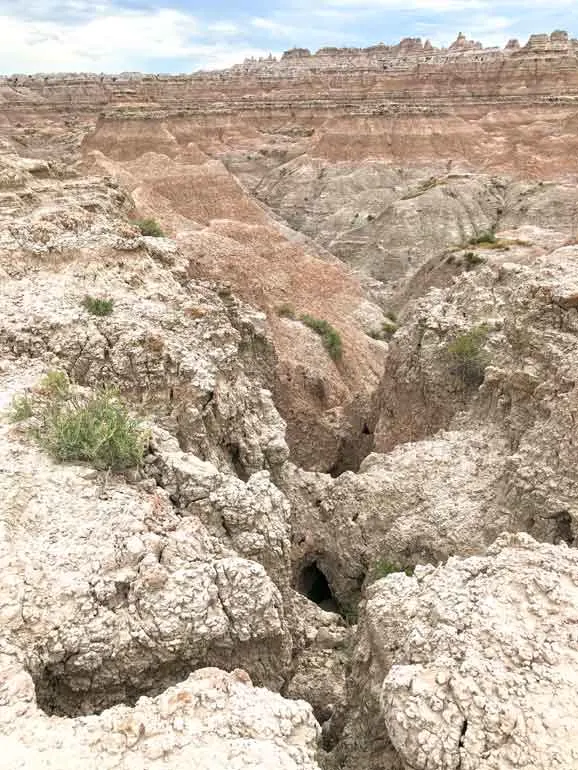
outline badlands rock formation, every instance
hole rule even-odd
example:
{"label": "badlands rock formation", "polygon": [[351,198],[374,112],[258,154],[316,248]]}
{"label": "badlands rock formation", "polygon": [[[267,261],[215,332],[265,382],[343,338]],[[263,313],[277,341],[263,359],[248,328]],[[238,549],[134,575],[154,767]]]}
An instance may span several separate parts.
{"label": "badlands rock formation", "polygon": [[[559,32],[488,50],[460,35],[447,51],[413,39],[365,49],[292,50],[279,60],[248,61],[227,71],[180,76],[17,75],[0,78],[0,752],[11,768],[266,767],[389,770],[578,767],[573,699],[578,673],[572,630],[577,610],[578,454],[575,448],[578,308],[577,179],[578,42]],[[143,461],[123,473],[55,460],[37,439],[43,424],[32,408],[14,418],[14,406],[49,399],[59,376],[78,400],[114,386],[143,431]],[[158,219],[166,237],[142,236],[137,219]],[[99,317],[87,309],[86,296],[108,299],[111,312]],[[327,329],[342,349],[327,347]]]}
{"label": "badlands rock formation", "polygon": [[575,691],[578,677],[575,624],[578,607],[578,560],[575,550],[536,543],[526,535],[500,537],[484,557],[450,558],[445,566],[416,570],[415,576],[395,575],[373,584],[367,593],[356,651],[353,676],[362,689],[351,693],[356,712],[348,728],[353,727],[359,753],[357,765],[351,762],[347,767],[383,767],[383,755],[390,751],[389,740],[398,752],[402,768],[478,768],[483,769],[576,767],[578,748],[572,736],[576,715]]}

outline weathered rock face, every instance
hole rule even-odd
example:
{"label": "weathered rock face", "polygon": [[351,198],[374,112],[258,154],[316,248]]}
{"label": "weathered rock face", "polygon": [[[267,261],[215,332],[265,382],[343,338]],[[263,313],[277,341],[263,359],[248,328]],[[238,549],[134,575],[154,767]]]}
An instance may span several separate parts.
{"label": "weathered rock face", "polygon": [[[525,531],[546,542],[574,544],[578,525],[578,458],[574,449],[577,296],[576,223],[578,43],[558,32],[489,51],[461,36],[445,51],[409,38],[395,47],[288,52],[281,61],[247,62],[228,71],[179,77],[70,75],[0,79],[0,643],[6,675],[0,701],[0,729],[14,767],[44,767],[43,746],[52,766],[259,767],[315,769],[316,728],[308,708],[250,688],[247,679],[310,703],[321,724],[327,768],[400,770],[411,767],[554,767],[557,742],[563,767],[576,765],[573,741],[563,739],[576,666],[567,627],[574,622],[573,552],[504,535],[486,556],[481,555],[500,533]],[[52,462],[26,428],[9,424],[4,412],[12,396],[33,388],[53,369],[64,370],[83,392],[114,384],[150,433],[142,466],[122,477]],[[329,324],[340,334],[344,353],[332,356],[302,314]],[[146,239],[132,222],[137,217],[156,217],[169,237]],[[87,295],[112,299],[112,314],[96,318],[82,305]],[[372,584],[380,572],[417,566],[416,576]],[[366,599],[356,642],[354,624],[359,596]],[[500,620],[511,615],[515,640]],[[196,671],[209,665],[236,672]]]}
{"label": "weathered rock face", "polygon": [[[578,608],[578,559],[573,548],[539,544],[524,534],[500,538],[485,556],[467,559],[451,558],[444,567],[417,570],[414,578],[400,574],[380,580],[369,588],[360,623],[350,694],[357,705],[355,715],[356,739],[361,750],[344,767],[388,768],[389,740],[398,752],[403,768],[456,770],[460,767],[495,768],[533,768],[572,767],[577,763],[578,751],[571,726],[576,718],[575,692],[578,672],[574,626]],[[371,741],[359,742],[361,725]]]}
{"label": "weathered rock face", "polygon": [[[278,61],[273,57],[257,61],[251,60],[220,72],[173,76],[160,76],[129,73],[112,77],[92,74],[66,74],[4,77],[0,82],[2,99],[6,103],[21,107],[80,106],[87,109],[133,105],[180,108],[193,102],[192,111],[228,112],[235,108],[251,108],[251,102],[241,102],[242,96],[286,107],[297,92],[303,105],[322,107],[334,103],[345,93],[360,106],[370,96],[407,98],[407,93],[424,98],[444,96],[505,97],[511,96],[550,97],[553,93],[574,94],[578,88],[578,41],[569,39],[566,32],[556,32],[550,35],[533,35],[523,48],[510,43],[503,49],[494,48],[484,49],[480,43],[469,41],[461,34],[449,49],[438,49],[418,39],[406,39],[393,46],[378,45],[368,48],[322,48],[313,56],[305,49],[290,50]],[[330,79],[333,87],[330,98],[328,86]]]}
{"label": "weathered rock face", "polygon": [[73,719],[49,718],[35,707],[34,688],[30,677],[4,653],[0,665],[1,676],[0,739],[4,763],[13,770],[40,770],[49,766],[55,770],[98,769],[111,770],[115,767],[184,770],[194,765],[202,770],[241,770],[273,766],[288,770],[319,770],[315,760],[318,729],[309,707],[304,702],[288,701],[265,690],[254,688],[244,670],[227,674],[216,669],[204,669],[191,674],[187,680],[156,698],[141,698],[135,707],[117,706],[100,715]]}

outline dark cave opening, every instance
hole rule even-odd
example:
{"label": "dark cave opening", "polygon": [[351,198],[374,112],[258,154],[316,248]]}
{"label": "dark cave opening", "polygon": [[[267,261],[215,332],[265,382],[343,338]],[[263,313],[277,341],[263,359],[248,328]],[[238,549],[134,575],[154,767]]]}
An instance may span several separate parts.
{"label": "dark cave opening", "polygon": [[321,571],[316,562],[313,562],[303,567],[299,574],[297,584],[297,590],[324,610],[328,612],[332,612],[341,614],[341,610],[338,603],[333,594],[325,574]]}

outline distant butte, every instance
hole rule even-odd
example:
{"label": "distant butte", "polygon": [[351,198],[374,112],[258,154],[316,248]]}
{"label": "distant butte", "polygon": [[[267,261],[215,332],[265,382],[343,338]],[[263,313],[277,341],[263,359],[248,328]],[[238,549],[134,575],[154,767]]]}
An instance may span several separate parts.
{"label": "distant butte", "polygon": [[138,112],[160,110],[194,113],[244,111],[292,107],[337,108],[351,114],[385,114],[388,110],[417,112],[456,99],[492,100],[513,102],[538,101],[573,101],[578,95],[578,40],[570,38],[566,31],[556,31],[549,34],[533,34],[523,47],[517,40],[510,40],[503,49],[495,47],[486,48],[460,33],[448,48],[436,48],[420,38],[405,38],[395,45],[380,44],[366,48],[325,47],[312,54],[307,48],[293,48],[279,57],[252,58],[225,70],[174,75],[127,73],[112,75],[57,73],[0,77],[0,103],[24,107],[30,105],[59,108],[135,108]]}

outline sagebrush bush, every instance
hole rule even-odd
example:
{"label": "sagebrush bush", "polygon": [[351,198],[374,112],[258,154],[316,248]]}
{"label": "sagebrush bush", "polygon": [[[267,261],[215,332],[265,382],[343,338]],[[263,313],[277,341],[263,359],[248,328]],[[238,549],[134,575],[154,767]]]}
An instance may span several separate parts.
{"label": "sagebrush bush", "polygon": [[457,336],[446,348],[449,359],[451,373],[458,377],[465,386],[478,386],[483,382],[485,370],[488,363],[488,358],[484,350],[484,345],[488,332],[486,325],[481,325]]}
{"label": "sagebrush bush", "polygon": [[154,219],[150,218],[135,221],[136,226],[140,229],[142,235],[146,236],[155,237],[164,237],[164,233],[158,222]]}
{"label": "sagebrush bush", "polygon": [[321,338],[324,346],[332,359],[336,361],[340,359],[342,355],[342,341],[339,332],[325,320],[316,318],[308,314],[304,314],[300,316],[300,321],[317,333]]}
{"label": "sagebrush bush", "polygon": [[102,298],[96,298],[89,295],[86,295],[82,303],[85,309],[91,314],[102,317],[110,315],[113,311],[113,306],[114,304],[112,299]]}
{"label": "sagebrush bush", "polygon": [[19,421],[34,417],[31,433],[41,446],[56,459],[61,462],[86,462],[98,469],[120,471],[137,466],[141,463],[146,444],[146,434],[131,416],[116,389],[104,387],[94,394],[86,396],[79,393],[71,384],[66,374],[62,372],[49,372],[33,394],[14,398],[12,406],[13,419]]}

